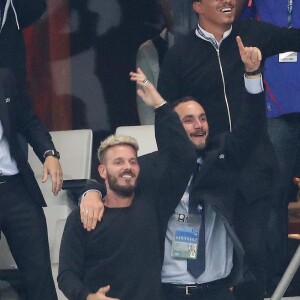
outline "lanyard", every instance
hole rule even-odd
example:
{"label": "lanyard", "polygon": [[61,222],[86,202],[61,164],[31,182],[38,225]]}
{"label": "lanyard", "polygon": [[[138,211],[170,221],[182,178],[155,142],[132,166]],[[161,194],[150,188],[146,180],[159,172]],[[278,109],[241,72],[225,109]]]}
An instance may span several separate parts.
{"label": "lanyard", "polygon": [[291,28],[292,26],[292,21],[293,5],[293,0],[288,0],[287,10],[288,14],[288,19],[287,17],[288,24],[288,28]]}

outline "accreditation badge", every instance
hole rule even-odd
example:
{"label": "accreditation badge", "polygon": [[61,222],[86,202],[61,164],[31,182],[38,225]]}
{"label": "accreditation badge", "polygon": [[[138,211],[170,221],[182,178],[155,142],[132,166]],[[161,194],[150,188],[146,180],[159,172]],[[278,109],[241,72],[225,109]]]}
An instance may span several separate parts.
{"label": "accreditation badge", "polygon": [[297,58],[298,54],[297,52],[286,52],[284,53],[280,53],[279,56],[279,62],[283,62],[290,63],[297,62]]}
{"label": "accreditation badge", "polygon": [[190,224],[186,223],[176,228],[172,243],[172,245],[171,256],[176,258],[189,259],[196,259],[197,257],[198,243],[199,239],[200,227],[200,223],[199,225],[195,224]]}

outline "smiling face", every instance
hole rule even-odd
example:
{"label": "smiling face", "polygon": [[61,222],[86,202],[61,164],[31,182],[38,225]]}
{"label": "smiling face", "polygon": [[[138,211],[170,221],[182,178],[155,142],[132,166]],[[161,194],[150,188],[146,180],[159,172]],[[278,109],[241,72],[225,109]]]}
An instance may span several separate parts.
{"label": "smiling face", "polygon": [[179,103],[174,109],[177,113],[191,142],[195,145],[196,149],[201,150],[205,148],[209,130],[205,112],[202,106],[197,102],[193,100],[189,100],[191,101],[183,102]]}
{"label": "smiling face", "polygon": [[112,147],[111,147],[106,151],[105,156],[103,163],[99,167],[99,173],[101,177],[105,180],[108,192],[110,190],[122,197],[128,197],[133,195],[136,186],[137,180],[140,170],[139,165],[137,161],[137,155],[136,150],[132,147],[128,145],[117,145]]}
{"label": "smiling face", "polygon": [[232,24],[234,20],[236,0],[202,0],[200,1],[193,2],[193,8],[199,16],[199,23],[202,28],[207,31],[213,33],[216,29],[221,30],[225,32],[229,29]]}

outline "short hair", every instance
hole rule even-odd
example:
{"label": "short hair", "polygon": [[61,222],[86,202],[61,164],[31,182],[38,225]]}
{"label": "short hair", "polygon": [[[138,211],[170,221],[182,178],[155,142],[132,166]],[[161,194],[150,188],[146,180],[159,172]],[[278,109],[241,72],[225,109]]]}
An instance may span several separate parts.
{"label": "short hair", "polygon": [[176,100],[170,104],[172,109],[174,110],[179,104],[191,101],[194,101],[198,103],[202,106],[202,105],[199,100],[195,97],[191,96],[186,96],[181,98],[180,98]]}
{"label": "short hair", "polygon": [[103,163],[107,150],[115,146],[121,145],[125,145],[130,146],[134,149],[136,153],[139,149],[139,147],[136,139],[130,136],[120,135],[111,135],[101,142],[97,152],[99,161],[101,163]]}

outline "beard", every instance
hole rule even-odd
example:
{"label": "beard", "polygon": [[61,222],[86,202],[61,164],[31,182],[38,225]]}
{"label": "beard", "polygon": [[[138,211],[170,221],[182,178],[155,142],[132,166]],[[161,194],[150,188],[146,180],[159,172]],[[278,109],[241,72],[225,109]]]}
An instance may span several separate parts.
{"label": "beard", "polygon": [[[107,179],[110,189],[120,196],[125,198],[133,195],[136,187],[136,181],[131,185],[123,186],[119,185],[118,182],[117,177],[107,174]],[[132,174],[131,172],[130,174]],[[128,175],[128,172],[127,173]]]}

